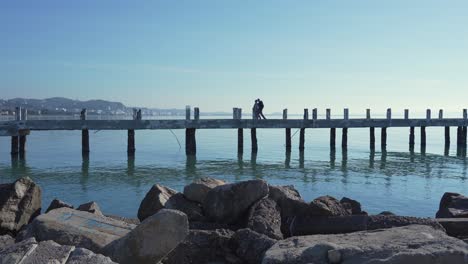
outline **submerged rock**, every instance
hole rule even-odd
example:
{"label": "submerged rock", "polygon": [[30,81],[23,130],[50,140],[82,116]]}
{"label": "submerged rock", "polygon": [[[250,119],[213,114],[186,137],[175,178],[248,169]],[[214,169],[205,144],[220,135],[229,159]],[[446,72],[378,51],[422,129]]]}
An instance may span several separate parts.
{"label": "submerged rock", "polygon": [[29,223],[35,217],[40,214],[41,208],[42,191],[39,186],[34,183],[29,177],[23,177],[10,184],[0,184],[0,235],[8,233],[15,234],[25,225]]}
{"label": "submerged rock", "polygon": [[167,187],[155,183],[146,195],[142,201],[138,210],[138,219],[141,221],[163,209],[168,199],[172,196],[177,193],[176,191]]}
{"label": "submerged rock", "polygon": [[268,186],[264,180],[251,180],[250,181],[238,182],[240,183],[227,184],[216,187],[209,191],[203,203],[203,208],[207,217],[217,222],[232,224],[233,223],[237,223],[242,216],[247,213],[249,207],[257,201],[267,196],[268,194]]}
{"label": "submerged rock", "polygon": [[194,201],[199,203],[203,203],[203,202],[206,197],[206,196],[210,190],[218,186],[226,184],[224,181],[208,177],[202,177],[204,178],[197,179],[190,184],[186,186],[185,187],[183,193],[186,198],[192,201]]}
{"label": "submerged rock", "polygon": [[459,264],[466,263],[468,256],[468,245],[461,240],[447,236],[443,231],[435,229],[429,226],[415,225],[410,226],[359,232],[335,235],[317,235],[294,237],[279,241],[266,252],[262,264],[290,264],[312,263],[316,264],[339,263],[414,263],[423,264],[444,263]]}

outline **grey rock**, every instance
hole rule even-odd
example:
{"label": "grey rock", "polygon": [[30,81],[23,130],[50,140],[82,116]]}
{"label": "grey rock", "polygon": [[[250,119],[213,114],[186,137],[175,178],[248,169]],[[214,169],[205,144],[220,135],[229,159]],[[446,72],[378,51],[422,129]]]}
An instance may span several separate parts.
{"label": "grey rock", "polygon": [[72,245],[89,249],[95,252],[99,252],[103,248],[112,242],[128,234],[135,226],[124,222],[82,211],[66,208],[60,208],[51,211],[36,218],[28,227],[28,236],[33,236],[40,241],[52,240],[63,245]]}
{"label": "grey rock", "polygon": [[397,215],[392,212],[388,211],[382,211],[382,212],[377,215],[388,215],[386,216],[391,215]]}
{"label": "grey rock", "polygon": [[115,263],[110,258],[100,254],[97,254],[89,250],[82,248],[76,248],[70,255],[66,263],[67,264],[111,264]]}
{"label": "grey rock", "polygon": [[87,203],[79,205],[77,209],[78,210],[87,212],[100,216],[104,216],[99,206],[96,202],[92,201]]}
{"label": "grey rock", "polygon": [[124,264],[131,263],[153,264],[158,262],[168,254],[182,242],[186,237],[188,233],[188,220],[186,215],[180,211],[167,209],[162,209],[155,214],[149,217],[124,237],[121,238],[106,246],[101,252],[105,255],[110,257],[113,261]]}
{"label": "grey rock", "polygon": [[248,217],[247,227],[256,232],[266,235],[271,238],[276,239],[283,239],[283,235],[281,232],[281,218],[280,209],[274,200],[269,198],[265,198],[255,203],[250,209]]}
{"label": "grey rock", "polygon": [[137,225],[141,223],[139,219],[137,218],[129,218],[120,216],[112,215],[105,215],[105,216],[113,219],[116,220],[122,221],[128,224]]}
{"label": "grey rock", "polygon": [[430,226],[434,228],[445,232],[445,230],[435,219],[404,216],[386,215],[372,215],[368,217],[367,228],[368,230],[372,230],[386,228],[398,227],[410,225],[426,225]]}
{"label": "grey rock", "polygon": [[53,263],[64,263],[68,258],[70,254],[74,249],[74,246],[63,246],[58,244],[53,241],[44,241],[40,242],[33,252],[26,257],[20,264],[32,264]]}
{"label": "grey rock", "polygon": [[40,214],[41,208],[41,188],[33,182],[29,177],[23,177],[10,184],[0,184],[0,235],[8,233],[15,234],[20,230],[22,226],[28,224],[35,217]]}
{"label": "grey rock", "polygon": [[193,221],[189,222],[189,229],[194,230],[207,230],[224,229],[235,230],[239,229],[239,227],[235,225],[230,225],[221,223],[207,222],[196,221]]}
{"label": "grey rock", "polygon": [[9,246],[10,246],[15,243],[15,240],[9,235],[2,235],[4,236],[0,236],[0,250]]}
{"label": "grey rock", "polygon": [[280,204],[285,200],[288,199],[295,200],[299,200],[303,201],[298,191],[292,185],[282,186],[277,186],[269,185],[269,198]]}
{"label": "grey rock", "polygon": [[345,209],[349,214],[354,215],[366,214],[368,213],[363,212],[361,208],[361,204],[357,201],[346,197],[343,197],[340,201],[340,203]]}
{"label": "grey rock", "polygon": [[436,218],[468,218],[468,197],[462,195],[457,193],[446,192],[442,197],[440,203],[438,212],[436,214]]}
{"label": "grey rock", "polygon": [[435,229],[429,226],[415,225],[409,226],[336,235],[318,235],[294,237],[279,241],[266,252],[262,264],[274,264],[279,263],[286,264],[293,263],[297,264],[306,263],[323,264],[330,263],[329,255],[340,255],[341,263],[397,263],[440,264],[445,263],[455,264],[467,263],[468,257],[468,245],[461,240],[447,236],[443,231]]}
{"label": "grey rock", "polygon": [[260,263],[263,257],[265,252],[272,246],[276,243],[276,240],[272,239],[267,236],[261,234],[247,228],[245,229],[241,229],[236,232],[232,238],[232,244],[236,251],[237,256],[247,263],[251,264]]}
{"label": "grey rock", "polygon": [[16,264],[20,263],[20,262],[34,251],[37,246],[37,242],[34,238],[30,238],[5,248],[0,249],[0,263],[11,264]]}
{"label": "grey rock", "polygon": [[60,208],[65,207],[73,209],[74,208],[73,205],[66,203],[58,199],[54,199],[50,204],[45,213],[47,213],[52,210]]}
{"label": "grey rock", "polygon": [[251,180],[250,181],[238,182],[240,183],[227,184],[216,187],[209,191],[203,203],[205,215],[217,222],[228,223],[228,224],[237,222],[248,211],[249,207],[257,201],[267,196],[268,194],[268,186],[264,180]]}
{"label": "grey rock", "polygon": [[190,184],[186,186],[185,187],[183,193],[186,198],[192,201],[198,202],[199,203],[203,203],[203,202],[206,197],[206,196],[210,190],[218,186],[226,184],[227,183],[221,180],[208,177],[205,177],[197,179]]}
{"label": "grey rock", "polygon": [[280,208],[281,218],[281,230],[284,236],[289,237],[290,233],[289,227],[292,220],[297,214],[301,215],[306,213],[309,209],[310,205],[303,201],[298,191],[292,186],[275,186],[269,185],[269,198],[275,201]]}
{"label": "grey rock", "polygon": [[167,187],[158,184],[154,185],[146,195],[142,201],[138,210],[138,218],[141,222],[148,217],[156,213],[160,210],[164,208],[167,201],[171,196],[177,193],[176,191]]}
{"label": "grey rock", "polygon": [[298,216],[294,218],[291,222],[290,227],[290,235],[293,236],[309,235],[320,234],[334,234],[347,233],[365,230],[367,230],[368,217],[364,215],[349,215],[347,216]]}
{"label": "grey rock", "polygon": [[439,224],[443,226],[446,231],[448,235],[462,239],[464,239],[468,238],[468,218],[437,218],[436,220]]}
{"label": "grey rock", "polygon": [[178,210],[184,212],[187,216],[189,221],[203,221],[205,218],[202,210],[201,205],[196,202],[186,199],[184,195],[181,193],[177,193],[170,197],[167,201],[165,205],[165,208],[169,209]]}
{"label": "grey rock", "polygon": [[[186,239],[173,251],[160,262],[166,264],[193,263],[233,263],[232,259],[236,259],[235,253],[230,246],[230,241],[234,232],[230,230],[220,229],[215,230],[190,230],[190,231]],[[234,263],[240,261],[236,260]]]}

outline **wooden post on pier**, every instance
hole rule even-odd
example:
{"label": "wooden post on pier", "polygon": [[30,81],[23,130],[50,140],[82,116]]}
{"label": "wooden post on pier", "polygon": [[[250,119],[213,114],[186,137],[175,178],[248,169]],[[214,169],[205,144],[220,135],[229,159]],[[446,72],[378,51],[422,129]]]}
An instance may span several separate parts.
{"label": "wooden post on pier", "polygon": [[[242,128],[238,128],[238,145],[237,143],[238,154],[243,154],[244,142],[243,134],[243,130]],[[242,118],[242,109],[240,108],[234,108],[233,113],[234,119],[241,120]]]}
{"label": "wooden post on pier", "polygon": [[318,116],[317,112],[317,108],[314,108],[312,111],[312,118],[314,122],[317,120]]}
{"label": "wooden post on pier", "polygon": [[194,110],[194,120],[199,120],[200,112],[198,107],[195,107]]}
{"label": "wooden post on pier", "polygon": [[409,143],[410,149],[413,148],[414,148],[415,142],[415,127],[411,126],[413,127],[410,127]]}
{"label": "wooden post on pier", "polygon": [[330,120],[331,118],[331,109],[326,109],[326,120]]}
{"label": "wooden post on pier", "polygon": [[[302,152],[304,151],[305,147],[305,128],[300,128],[299,143],[299,151]],[[304,113],[303,118],[304,121],[308,120],[309,116],[308,109],[304,109]]]}
{"label": "wooden post on pier", "polygon": [[387,142],[387,127],[382,127],[381,130],[381,150],[384,151],[386,150]]}
{"label": "wooden post on pier", "polygon": [[[128,156],[134,156],[135,154],[136,149],[135,146],[135,130],[131,129],[129,129],[127,135],[127,152]],[[133,117],[132,115],[133,120],[138,120],[138,113],[137,109],[133,109]]]}
{"label": "wooden post on pier", "polygon": [[447,126],[445,128],[445,148],[449,148],[450,144],[450,128],[451,127]]}
{"label": "wooden post on pier", "polygon": [[[19,136],[17,135],[11,137],[11,152],[10,152],[12,156],[17,156],[19,152]],[[20,107],[16,107],[15,110],[15,119],[16,121],[20,121],[21,119],[21,109]]]}
{"label": "wooden post on pier", "polygon": [[426,146],[426,128],[425,126],[421,126],[421,136],[420,134],[421,139],[420,146],[421,144],[421,149],[424,149]]}
{"label": "wooden post on pier", "polygon": [[[24,134],[20,134],[19,137],[19,152],[20,158],[24,158],[26,150],[26,146],[27,136]],[[21,120],[27,120],[28,113],[27,109],[23,108],[20,109],[21,113]]]}
{"label": "wooden post on pier", "polygon": [[336,128],[330,128],[330,145],[331,149],[335,149],[336,143]]}
{"label": "wooden post on pier", "polygon": [[[186,147],[186,155],[188,156],[192,156],[196,155],[196,129],[194,128],[186,128],[186,141],[185,139]],[[191,116],[191,111],[190,106],[186,106],[186,120],[189,121]]]}
{"label": "wooden post on pier", "polygon": [[[82,154],[84,155],[88,155],[90,151],[89,144],[89,130],[87,129],[83,129],[82,132]],[[81,111],[80,115],[80,119],[83,121],[87,119],[87,109],[85,108]]]}
{"label": "wooden post on pier", "polygon": [[461,130],[463,130],[461,126],[458,126],[457,129],[457,148],[461,148],[460,147],[462,144],[462,137],[463,131]]}
{"label": "wooden post on pier", "polygon": [[462,140],[461,142],[463,149],[466,149],[467,145],[467,126],[463,126],[462,129]]}
{"label": "wooden post on pier", "polygon": [[[291,152],[291,145],[292,147],[291,140],[291,128],[286,128],[285,131],[285,142],[286,152],[289,153]],[[287,109],[284,109],[283,112],[283,120],[287,120]]]}
{"label": "wooden post on pier", "polygon": [[[370,149],[371,151],[375,150],[375,129],[374,127],[370,127],[369,129],[370,137]],[[370,109],[366,109],[366,119],[369,120],[371,119],[371,113]]]}
{"label": "wooden post on pier", "polygon": [[343,149],[347,149],[348,135],[348,128],[342,128],[342,143],[341,145]]}
{"label": "wooden post on pier", "polygon": [[256,132],[256,128],[251,128],[251,141],[252,153],[255,153],[255,155],[258,151],[258,146]]}

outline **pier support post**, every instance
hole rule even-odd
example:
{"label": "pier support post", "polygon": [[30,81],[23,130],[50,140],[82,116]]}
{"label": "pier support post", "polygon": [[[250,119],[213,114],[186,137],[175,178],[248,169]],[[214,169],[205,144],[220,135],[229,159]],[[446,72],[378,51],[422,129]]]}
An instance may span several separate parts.
{"label": "pier support post", "polygon": [[412,127],[410,127],[409,143],[410,148],[414,148],[415,142],[415,129],[412,125]]}
{"label": "pier support post", "polygon": [[381,130],[381,147],[382,151],[386,150],[387,142],[387,129],[386,127],[382,127]]}
{"label": "pier support post", "polygon": [[135,155],[135,150],[136,152],[135,145],[135,130],[131,129],[132,130],[128,130],[127,145],[127,153],[130,157],[131,156]]}
{"label": "pier support post", "polygon": [[463,127],[459,126],[457,128],[457,147],[459,148],[462,144],[462,135],[463,133],[462,128]]}
{"label": "pier support post", "polygon": [[11,152],[10,152],[12,156],[17,156],[19,152],[19,136],[12,136],[11,139]]}
{"label": "pier support post", "polygon": [[[89,144],[89,130],[87,129],[83,129],[82,132],[82,154],[84,155],[88,155],[90,151]],[[87,109],[82,109],[80,116],[80,119],[83,121],[87,119]]]}
{"label": "pier support post", "polygon": [[[242,128],[238,128],[238,145],[237,143],[238,154],[243,154],[244,144],[243,130]],[[240,120],[241,120],[242,116],[242,109],[240,108],[235,108],[235,119]]]}
{"label": "pier support post", "polygon": [[461,140],[462,147],[466,149],[467,145],[467,126],[463,126],[462,129],[462,142]]}
{"label": "pier support post", "polygon": [[[19,137],[19,152],[20,158],[24,158],[26,150],[26,146],[27,136],[23,134],[20,134]],[[27,109],[23,108],[19,108],[21,113],[20,118],[22,120],[27,120],[28,113]]]}
{"label": "pier support post", "polygon": [[445,148],[449,148],[450,144],[450,128],[451,127],[447,126],[445,128]]}
{"label": "pier support post", "polygon": [[421,126],[421,136],[420,134],[421,139],[420,146],[421,144],[421,149],[425,149],[426,147],[426,128],[425,126]]}
{"label": "pier support post", "polygon": [[341,145],[343,149],[347,149],[348,135],[348,128],[343,128],[342,131],[342,143]]}
{"label": "pier support post", "polygon": [[336,143],[336,128],[331,128],[330,131],[330,147],[333,149],[335,149]]}
{"label": "pier support post", "polygon": [[375,129],[374,127],[370,127],[370,148],[371,150],[375,150]]}
{"label": "pier support post", "polygon": [[186,155],[190,156],[192,155],[196,155],[196,138],[195,133],[196,135],[196,129],[194,128],[187,128],[186,131]]}
{"label": "pier support post", "polygon": [[258,148],[256,132],[256,128],[251,128],[251,141],[252,153],[256,153],[258,152]]}
{"label": "pier support post", "polygon": [[304,151],[305,147],[305,128],[301,128],[300,130],[299,145],[299,151],[302,152]]}
{"label": "pier support post", "polygon": [[[291,152],[291,128],[286,128],[285,131],[285,144],[286,152],[289,153]],[[283,112],[283,120],[287,120],[287,109],[284,109]]]}

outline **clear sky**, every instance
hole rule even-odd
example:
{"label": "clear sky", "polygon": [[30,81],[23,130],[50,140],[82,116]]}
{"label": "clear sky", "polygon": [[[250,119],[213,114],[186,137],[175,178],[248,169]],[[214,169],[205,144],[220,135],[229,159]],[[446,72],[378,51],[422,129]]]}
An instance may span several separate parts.
{"label": "clear sky", "polygon": [[114,0],[42,1],[0,1],[0,97],[6,99],[17,97],[38,98],[60,96],[84,100],[97,98],[120,101],[129,106],[166,107],[182,108],[186,105],[199,106],[202,111],[231,111],[232,107],[250,109],[255,98],[260,97],[265,103],[265,112],[280,112],[284,107],[295,113],[312,107],[339,109],[349,106],[351,114],[369,108],[381,112],[388,107],[395,109],[411,108],[420,111],[428,107],[435,109],[442,108],[452,111],[468,107],[468,1],[397,0],[381,1],[324,1],[318,0],[296,1],[221,1],[118,1]]}

